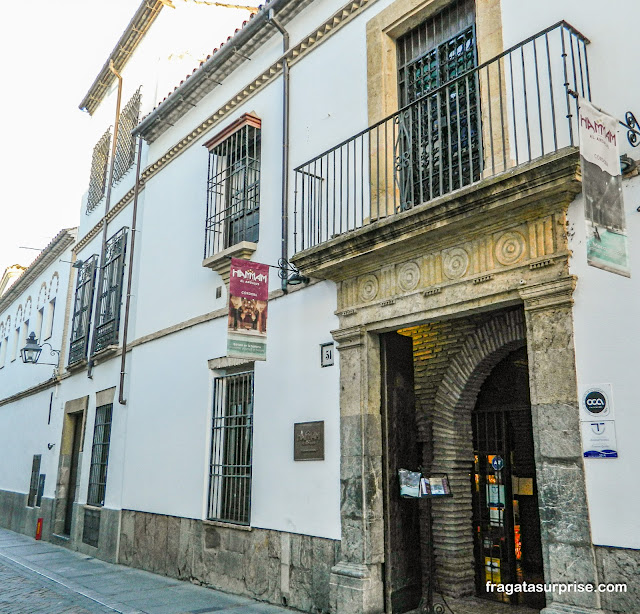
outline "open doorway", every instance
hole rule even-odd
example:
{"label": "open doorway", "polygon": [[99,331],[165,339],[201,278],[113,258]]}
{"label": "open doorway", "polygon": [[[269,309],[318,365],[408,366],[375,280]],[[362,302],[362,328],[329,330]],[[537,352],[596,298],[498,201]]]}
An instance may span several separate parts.
{"label": "open doorway", "polygon": [[474,472],[472,478],[474,551],[477,595],[495,600],[541,608],[545,606],[544,592],[518,592],[509,596],[490,589],[486,583],[504,584],[543,583],[543,565],[530,400],[529,395],[527,353],[524,347],[508,354],[491,372],[482,385],[472,416],[474,459]]}
{"label": "open doorway", "polygon": [[[544,582],[525,333],[522,310],[512,309],[416,326],[380,335],[382,382],[382,434],[385,534],[385,605],[387,614],[409,612],[425,604],[425,595],[431,590],[454,599],[473,600],[475,612],[521,611],[518,605],[528,612],[544,608],[544,593],[527,593],[500,599],[505,594],[486,590],[486,581],[499,583]],[[401,468],[433,475],[447,473],[453,497],[428,503],[424,500],[400,498],[398,472]]]}

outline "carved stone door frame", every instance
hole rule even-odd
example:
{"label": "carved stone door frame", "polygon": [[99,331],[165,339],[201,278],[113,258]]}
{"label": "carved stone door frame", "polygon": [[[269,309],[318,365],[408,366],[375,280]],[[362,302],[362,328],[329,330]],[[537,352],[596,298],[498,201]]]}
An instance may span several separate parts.
{"label": "carved stone door frame", "polygon": [[[436,396],[434,410],[449,418],[454,429],[456,412],[462,412],[476,395],[487,374],[507,352],[526,341],[528,350],[529,375],[545,574],[546,582],[598,582],[598,575],[590,532],[580,438],[573,334],[572,297],[576,279],[567,275],[558,279],[528,284],[501,301],[489,296],[473,310],[501,309],[519,303],[524,308],[497,315],[467,339],[451,364]],[[341,558],[331,574],[332,605],[336,614],[378,614],[384,611],[384,529],[382,481],[381,396],[381,365],[378,333],[452,315],[450,307],[445,310],[379,317],[355,326],[347,326],[343,315],[340,328],[332,333],[340,351],[341,473],[341,511],[342,533]],[[597,593],[563,593],[549,596],[545,614],[598,612],[600,605]],[[455,474],[458,468],[456,454],[440,457],[441,469]],[[446,450],[447,429],[442,427],[434,433],[434,439]],[[473,552],[462,547],[457,554],[462,562],[470,557],[472,566]],[[444,581],[456,581],[444,568]],[[466,478],[453,475],[455,483]],[[461,493],[462,505],[466,495]]]}

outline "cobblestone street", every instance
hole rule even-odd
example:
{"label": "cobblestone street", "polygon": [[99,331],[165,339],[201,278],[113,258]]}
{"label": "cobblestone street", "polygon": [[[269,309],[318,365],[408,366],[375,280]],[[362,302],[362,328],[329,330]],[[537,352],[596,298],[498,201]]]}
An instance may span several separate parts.
{"label": "cobblestone street", "polygon": [[235,614],[288,614],[290,610],[239,596],[229,594],[124,566],[112,564],[51,544],[0,528],[0,614],[134,614],[203,614],[231,611]]}
{"label": "cobblestone street", "polygon": [[47,579],[32,572],[24,571],[14,565],[7,565],[0,562],[0,614],[92,614],[113,613],[112,609],[104,607],[85,597],[74,593]]}

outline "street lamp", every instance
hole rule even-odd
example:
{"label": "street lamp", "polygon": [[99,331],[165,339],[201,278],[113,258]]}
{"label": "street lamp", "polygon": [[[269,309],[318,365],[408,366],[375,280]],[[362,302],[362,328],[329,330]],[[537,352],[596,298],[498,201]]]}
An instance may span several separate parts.
{"label": "street lamp", "polygon": [[38,362],[42,350],[45,345],[49,347],[50,355],[60,357],[60,350],[54,350],[50,344],[46,343],[39,345],[34,332],[31,332],[27,340],[25,347],[20,350],[22,361],[27,364],[42,364],[57,367],[57,363],[42,363]]}

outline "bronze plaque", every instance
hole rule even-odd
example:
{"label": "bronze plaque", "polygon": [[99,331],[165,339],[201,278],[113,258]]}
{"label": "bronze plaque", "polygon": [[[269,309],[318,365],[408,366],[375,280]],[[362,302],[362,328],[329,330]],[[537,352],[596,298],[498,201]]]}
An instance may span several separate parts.
{"label": "bronze plaque", "polygon": [[317,422],[298,423],[294,424],[294,461],[324,460],[324,421],[315,421]]}

